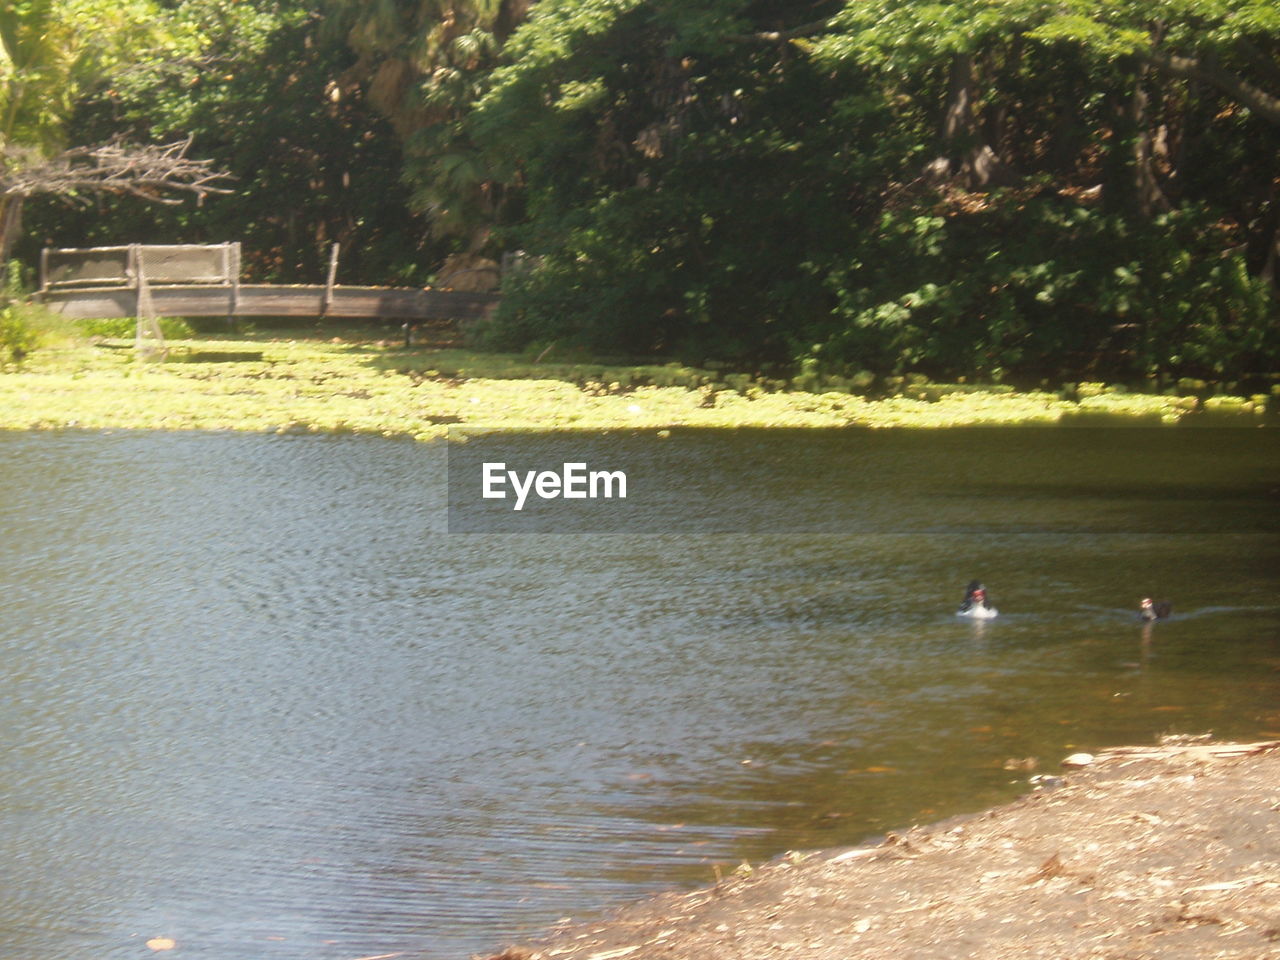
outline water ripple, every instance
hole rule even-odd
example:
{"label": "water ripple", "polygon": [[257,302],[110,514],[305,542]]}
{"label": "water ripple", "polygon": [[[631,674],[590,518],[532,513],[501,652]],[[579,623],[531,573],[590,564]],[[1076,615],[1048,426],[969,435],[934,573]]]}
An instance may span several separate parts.
{"label": "water ripple", "polygon": [[[966,520],[931,537],[909,532],[855,536],[448,536],[441,532],[443,460],[440,448],[372,439],[186,434],[16,434],[0,436],[0,556],[6,615],[0,623],[0,727],[7,735],[0,813],[0,936],[14,956],[129,958],[150,935],[175,937],[188,957],[335,960],[395,951],[422,958],[458,957],[541,931],[548,923],[674,884],[707,882],[721,868],[799,848],[851,842],[920,817],[974,808],[1012,793],[1006,758],[1071,752],[1066,746],[1148,740],[1171,725],[1246,735],[1279,724],[1280,611],[1272,600],[1280,546],[1272,532],[1187,536],[1169,550],[1186,485],[1202,490],[1188,509],[1203,532],[1218,504],[1233,519],[1258,482],[1237,441],[1198,431],[1160,469],[1186,472],[1145,502],[1133,470],[1039,482],[1021,456],[1044,451],[1042,435],[1019,431],[996,460],[974,469],[975,490],[941,489],[955,446],[889,438],[873,458],[841,461],[849,434],[745,438],[743,452],[783,469],[818,444],[836,477],[875,464],[883,504],[866,503],[867,488],[827,491],[832,505],[935,523],[941,509]],[[1017,523],[1059,532],[1095,508],[1138,511],[1126,521],[1163,532],[1104,536],[1096,532],[1019,534],[970,527],[970,518],[999,511],[1002,499],[1018,499]],[[952,617],[960,585],[983,576],[1003,613],[988,625]],[[1176,597],[1177,618],[1144,633],[1131,614],[1136,597],[1159,590]],[[775,497],[804,484],[785,476],[771,486]],[[1053,463],[1087,463],[1087,450]]]}

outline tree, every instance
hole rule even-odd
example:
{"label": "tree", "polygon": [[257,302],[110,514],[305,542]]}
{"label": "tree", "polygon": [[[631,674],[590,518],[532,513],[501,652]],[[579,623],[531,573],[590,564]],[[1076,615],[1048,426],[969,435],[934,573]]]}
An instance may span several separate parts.
{"label": "tree", "polygon": [[[1258,251],[1268,208],[1274,209],[1274,158],[1280,142],[1268,124],[1260,83],[1275,60],[1280,31],[1274,8],[1246,0],[1207,5],[1180,0],[1154,4],[967,1],[950,5],[849,3],[815,53],[834,68],[870,71],[907,118],[929,116],[943,103],[940,159],[926,165],[926,178],[887,210],[857,270],[839,270],[830,276],[842,299],[828,356],[886,348],[900,367],[923,366],[945,373],[981,372],[1038,377],[1059,373],[1124,376],[1181,371],[1215,375],[1254,369],[1277,350],[1269,322],[1276,310],[1261,292],[1268,275]],[[1175,65],[1189,59],[1222,65],[1221,83],[1188,85]],[[874,272],[891,264],[911,264],[887,281]]]}
{"label": "tree", "polygon": [[0,153],[6,152],[16,143],[44,153],[64,145],[65,123],[80,95],[121,63],[129,46],[149,30],[150,5],[136,0],[110,4],[97,0],[26,0],[0,6]]}
{"label": "tree", "polygon": [[512,345],[522,338],[581,343],[591,349],[638,354],[663,352],[752,364],[791,351],[792,316],[829,309],[828,297],[802,264],[846,238],[849,206],[859,199],[840,184],[847,134],[876,126],[870,114],[841,130],[826,121],[843,84],[830,85],[791,43],[792,32],[839,4],[812,5],[802,11],[783,3],[560,2],[541,2],[504,48],[506,60],[468,122],[473,136],[503,179],[523,185],[528,217],[505,232],[512,242],[544,258],[522,288],[506,293],[504,311]]}
{"label": "tree", "polygon": [[0,263],[5,263],[19,233],[23,207],[28,198],[43,194],[83,203],[86,195],[108,193],[166,202],[174,191],[201,196],[229,191],[219,183],[226,179],[206,162],[189,158],[190,138],[165,145],[133,146],[118,140],[103,145],[67,147],[69,123],[77,104],[98,86],[133,69],[130,52],[137,47],[175,51],[188,44],[178,35],[166,33],[162,10],[148,0],[106,3],[101,0],[27,0],[0,8]]}
{"label": "tree", "polygon": [[[202,155],[232,176],[238,202],[148,206],[105,195],[76,208],[47,205],[31,212],[30,232],[37,240],[55,244],[114,244],[146,238],[152,242],[243,241],[246,275],[263,281],[314,282],[322,276],[333,241],[342,244],[340,276],[345,282],[426,283],[438,254],[422,217],[411,213],[408,188],[400,180],[405,160],[394,131],[347,74],[358,58],[320,16],[305,7],[258,0],[227,4],[218,0],[188,0],[174,11],[170,34],[190,39],[180,48],[138,50],[133,67],[81,101],[69,124],[79,139],[91,142],[119,134],[135,141],[159,141],[193,135]],[[28,257],[37,252],[34,242],[20,251]]]}
{"label": "tree", "polygon": [[86,195],[103,193],[136,197],[159,203],[178,203],[172,195],[186,193],[200,198],[231,191],[222,185],[227,175],[213,169],[209,160],[194,160],[186,155],[192,141],[188,139],[166,145],[136,146],[115,143],[94,147],[77,147],[66,150],[47,160],[18,164],[0,174],[0,197],[5,218],[0,223],[0,264],[6,262],[16,231],[22,205],[30,197],[43,194],[84,202]]}
{"label": "tree", "polygon": [[474,252],[489,243],[491,229],[510,199],[506,184],[494,176],[486,156],[477,150],[464,120],[482,93],[506,39],[527,14],[532,0],[381,0],[376,4],[353,0],[327,0],[331,32],[343,34],[359,58],[345,74],[363,87],[371,103],[389,117],[404,145],[405,178],[412,188],[411,203],[425,214],[436,237],[452,238]]}
{"label": "tree", "polygon": [[[1225,0],[1211,5],[1189,0],[1164,0],[1149,4],[1074,4],[1046,16],[1030,35],[1042,42],[1073,42],[1094,54],[1124,63],[1132,83],[1130,136],[1139,206],[1146,215],[1168,206],[1158,186],[1149,105],[1155,75],[1167,82],[1161,92],[1172,107],[1164,124],[1182,138],[1183,148],[1167,160],[1169,180],[1191,181],[1224,204],[1236,208],[1235,216],[1246,232],[1256,273],[1280,292],[1280,197],[1275,188],[1274,165],[1280,129],[1280,10],[1267,0]],[[1223,138],[1208,127],[1231,125],[1233,162],[1210,172],[1197,148],[1212,139],[1219,148]],[[1242,148],[1245,140],[1252,141],[1258,151]],[[1233,164],[1237,158],[1247,164],[1243,170]],[[1189,169],[1197,160],[1203,162],[1200,170]]]}
{"label": "tree", "polygon": [[[505,232],[541,259],[539,268],[505,298],[498,332],[508,346],[539,339],[745,363],[814,363],[823,368],[1014,378],[1239,373],[1276,356],[1257,238],[1273,231],[1275,134],[1247,106],[1240,83],[1186,85],[1177,56],[1212,59],[1252,89],[1263,90],[1265,56],[1246,63],[1240,37],[1269,56],[1279,37],[1254,0],[1226,0],[1207,13],[1188,0],[1149,5],[1043,0],[863,0],[806,6],[724,0],[679,5],[659,0],[543,0],[513,35],[466,127],[502,180],[524,188],[527,214]],[[1233,159],[1226,173],[1203,158],[1224,149]]]}

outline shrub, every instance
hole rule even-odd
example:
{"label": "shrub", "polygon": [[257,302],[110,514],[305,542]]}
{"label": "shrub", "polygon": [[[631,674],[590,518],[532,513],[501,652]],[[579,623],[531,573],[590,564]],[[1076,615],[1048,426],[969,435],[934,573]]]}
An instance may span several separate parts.
{"label": "shrub", "polygon": [[1210,212],[1189,208],[1145,222],[1045,198],[997,195],[983,211],[945,215],[919,208],[890,211],[846,265],[827,277],[839,305],[823,329],[810,330],[811,353],[832,369],[856,366],[894,374],[916,369],[936,378],[967,376],[1032,383],[1048,377],[1119,380],[1193,375],[1227,379],[1280,362],[1275,305],[1265,282],[1248,274],[1241,253],[1222,250]]}
{"label": "shrub", "polygon": [[21,362],[40,343],[40,334],[23,308],[15,304],[6,304],[0,308],[0,363]]}

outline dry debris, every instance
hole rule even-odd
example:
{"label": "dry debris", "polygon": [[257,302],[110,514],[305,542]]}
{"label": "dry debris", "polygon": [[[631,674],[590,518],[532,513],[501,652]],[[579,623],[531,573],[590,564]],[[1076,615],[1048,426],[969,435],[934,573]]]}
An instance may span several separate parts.
{"label": "dry debris", "polygon": [[626,909],[609,923],[560,928],[544,943],[495,957],[546,960],[761,960],[768,958],[926,960],[1041,958],[1048,960],[1205,960],[1280,960],[1280,741],[1230,745],[1183,737],[1152,747],[1106,750],[1052,790],[1043,790],[985,813],[890,835],[877,846],[782,859],[691,894],[669,894]]}

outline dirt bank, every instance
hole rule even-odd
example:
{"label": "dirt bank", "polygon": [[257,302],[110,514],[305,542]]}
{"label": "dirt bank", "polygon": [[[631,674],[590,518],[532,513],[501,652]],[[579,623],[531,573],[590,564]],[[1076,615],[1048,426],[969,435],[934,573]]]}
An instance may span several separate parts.
{"label": "dirt bank", "polygon": [[814,960],[1004,958],[1120,958],[1280,960],[1280,741],[1242,745],[1181,742],[1109,751],[1056,786],[976,816],[908,830],[873,847],[788,857],[696,893],[664,896],[626,909],[609,923],[560,929],[548,941],[497,955],[508,960],[743,960],[775,957]]}

